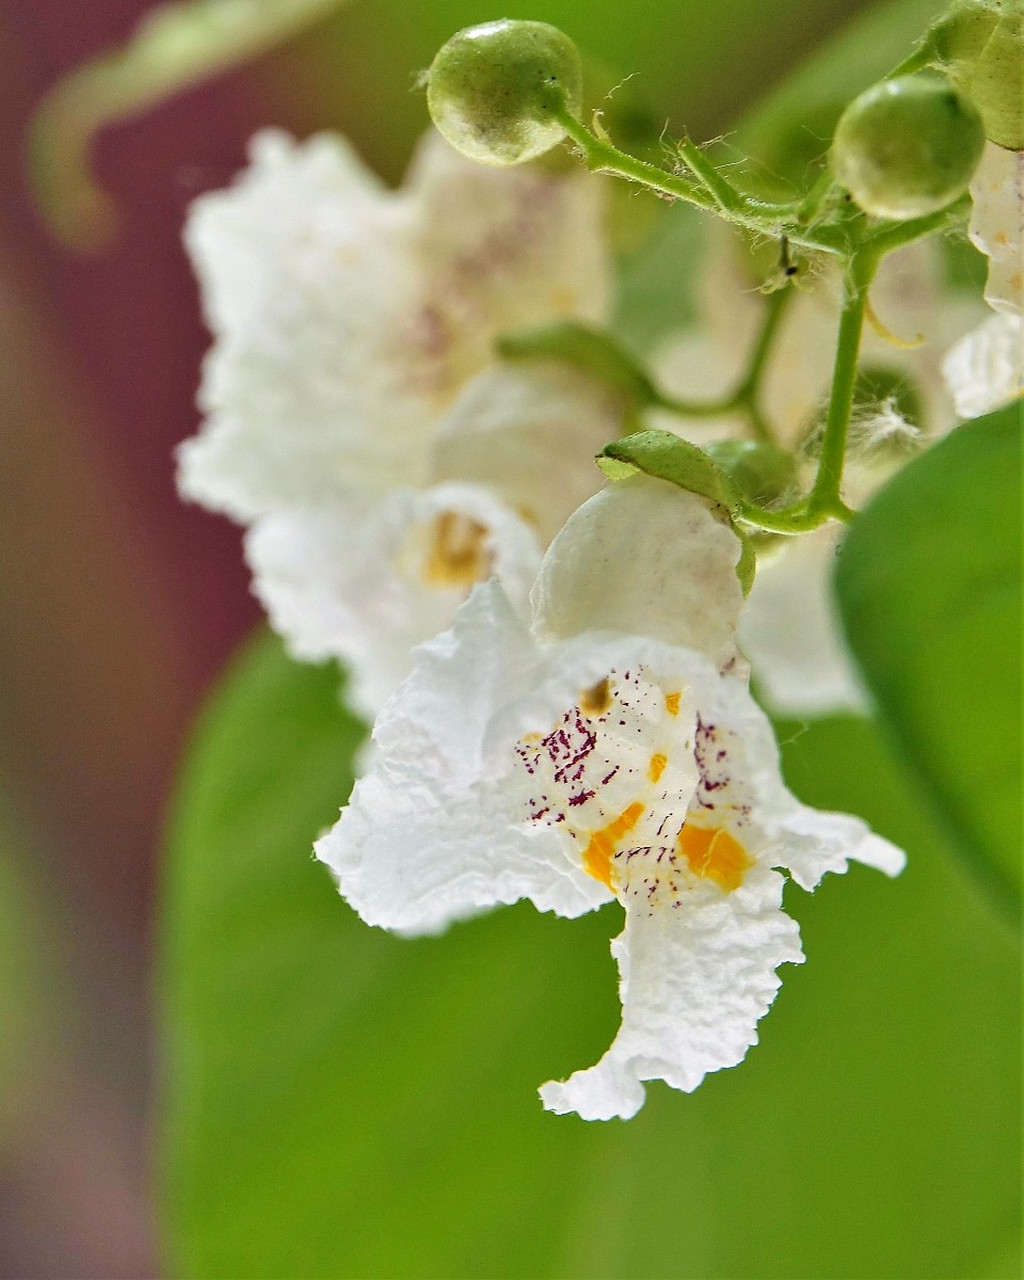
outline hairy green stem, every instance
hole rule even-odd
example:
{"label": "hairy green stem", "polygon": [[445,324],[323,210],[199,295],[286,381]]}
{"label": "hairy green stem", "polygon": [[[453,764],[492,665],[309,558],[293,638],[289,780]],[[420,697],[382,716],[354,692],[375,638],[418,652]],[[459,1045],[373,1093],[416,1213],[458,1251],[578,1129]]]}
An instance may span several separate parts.
{"label": "hairy green stem", "polygon": [[[811,230],[802,226],[797,219],[798,204],[770,204],[744,195],[730,185],[701,154],[701,163],[716,174],[715,192],[710,191],[705,178],[695,182],[684,176],[670,173],[618,150],[612,144],[597,137],[564,108],[555,116],[570,138],[580,150],[588,167],[594,171],[614,174],[635,182],[670,198],[683,200],[700,208],[718,212],[737,225],[762,234],[775,237],[784,235],[793,243],[807,249],[835,254],[846,249],[845,237],[834,228],[824,227]],[[688,164],[692,157],[683,156]],[[700,150],[689,144],[693,151]]]}

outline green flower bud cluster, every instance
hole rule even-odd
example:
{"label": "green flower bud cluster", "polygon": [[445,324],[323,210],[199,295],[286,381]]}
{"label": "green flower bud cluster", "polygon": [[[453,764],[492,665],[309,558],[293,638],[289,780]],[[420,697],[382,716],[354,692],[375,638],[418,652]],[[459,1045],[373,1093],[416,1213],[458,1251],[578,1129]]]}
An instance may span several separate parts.
{"label": "green flower bud cluster", "polygon": [[971,97],[982,115],[987,138],[1003,148],[1016,151],[1024,150],[1024,0],[958,0],[951,9],[928,33],[923,48],[933,64],[943,70],[958,88]]}
{"label": "green flower bud cluster", "polygon": [[426,76],[428,110],[437,128],[454,148],[470,158],[490,165],[511,165],[534,159],[561,141],[566,132],[558,118],[563,112],[578,116],[582,102],[582,68],[575,44],[558,29],[542,22],[502,19],[458,31],[438,52]]}
{"label": "green flower bud cluster", "polygon": [[848,190],[858,205],[870,215],[902,221],[927,215],[948,205],[966,190],[986,142],[984,127],[978,109],[943,76],[925,74],[893,78],[872,86],[849,105],[838,123],[830,154],[830,166],[837,181]]}

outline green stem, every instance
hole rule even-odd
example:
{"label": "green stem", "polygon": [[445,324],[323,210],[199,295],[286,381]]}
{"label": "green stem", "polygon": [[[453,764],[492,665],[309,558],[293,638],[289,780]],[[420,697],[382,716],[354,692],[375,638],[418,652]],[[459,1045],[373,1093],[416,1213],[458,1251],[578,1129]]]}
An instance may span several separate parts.
{"label": "green stem", "polygon": [[[773,236],[786,235],[791,242],[804,248],[831,253],[842,253],[846,247],[844,238],[829,227],[818,228],[812,232],[798,223],[796,204],[771,204],[744,196],[716,172],[715,193],[709,189],[706,177],[697,183],[681,175],[670,173],[622,152],[592,133],[564,108],[555,115],[570,138],[582,152],[587,166],[594,171],[610,173],[638,183],[671,198],[683,200],[702,209],[720,212],[736,224],[759,233]],[[710,171],[714,168],[702,157],[703,164]]]}
{"label": "green stem", "polygon": [[768,295],[761,326],[746,370],[741,380],[732,392],[718,399],[700,402],[686,401],[657,392],[657,403],[659,407],[683,417],[708,417],[721,416],[737,410],[745,411],[755,438],[760,441],[775,444],[775,434],[760,408],[760,391],[769,355],[782,317],[793,294],[792,287],[782,287]]}
{"label": "green stem", "polygon": [[744,521],[770,531],[792,534],[812,530],[832,518],[848,522],[854,514],[841,498],[840,493],[867,297],[879,260],[874,251],[860,250],[849,261],[844,279],[844,294],[837,341],[832,387],[815,480],[809,493],[791,507],[769,512],[750,503],[741,507],[740,516]]}
{"label": "green stem", "polygon": [[873,253],[858,252],[850,259],[844,279],[844,291],[832,385],[817,474],[806,504],[809,513],[848,518],[849,510],[841,500],[840,493],[862,332],[868,294],[879,260]]}
{"label": "green stem", "polygon": [[956,227],[969,216],[971,208],[971,197],[966,194],[959,199],[934,213],[904,222],[885,223],[866,236],[862,242],[862,247],[870,252],[877,261],[900,248],[932,234]]}
{"label": "green stem", "polygon": [[715,167],[707,158],[699,147],[685,136],[677,146],[679,155],[703,185],[721,210],[730,215],[741,216],[746,212],[747,202],[745,198]]}
{"label": "green stem", "polygon": [[746,407],[755,438],[763,442],[775,444],[775,434],[763,414],[760,404],[760,393],[767,361],[782,318],[794,293],[793,287],[782,287],[768,295],[761,329],[753,351],[747,373],[737,392],[737,400]]}

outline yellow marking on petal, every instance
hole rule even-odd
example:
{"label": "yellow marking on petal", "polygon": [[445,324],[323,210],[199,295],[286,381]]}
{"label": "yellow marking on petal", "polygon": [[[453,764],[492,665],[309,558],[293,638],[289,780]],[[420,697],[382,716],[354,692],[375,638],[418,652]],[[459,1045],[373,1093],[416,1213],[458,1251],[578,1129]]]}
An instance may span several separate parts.
{"label": "yellow marking on petal", "polygon": [[590,719],[599,716],[607,712],[613,704],[613,698],[609,678],[605,677],[592,686],[582,691],[579,696],[579,710]]}
{"label": "yellow marking on petal", "polygon": [[674,716],[678,715],[680,706],[681,692],[673,692],[665,695],[665,704],[668,714]]}
{"label": "yellow marking on petal", "polygon": [[651,783],[657,783],[662,775],[668,762],[668,757],[664,754],[659,752],[652,755],[648,769],[648,777]]}
{"label": "yellow marking on petal", "polygon": [[641,802],[633,802],[619,816],[602,828],[591,833],[590,840],[583,854],[585,870],[612,890],[611,871],[611,861],[617,851],[616,845],[625,835],[635,827],[646,807]]}
{"label": "yellow marking on petal", "polygon": [[741,844],[723,828],[704,828],[687,822],[679,834],[678,843],[679,850],[686,858],[691,870],[699,877],[712,880],[725,892],[732,892],[742,884],[746,870],[754,864]]}
{"label": "yellow marking on petal", "polygon": [[489,528],[465,514],[453,511],[443,511],[435,518],[428,533],[428,546],[422,569],[422,578],[426,585],[439,589],[458,587],[468,589],[489,575],[492,565],[492,555],[488,546]]}

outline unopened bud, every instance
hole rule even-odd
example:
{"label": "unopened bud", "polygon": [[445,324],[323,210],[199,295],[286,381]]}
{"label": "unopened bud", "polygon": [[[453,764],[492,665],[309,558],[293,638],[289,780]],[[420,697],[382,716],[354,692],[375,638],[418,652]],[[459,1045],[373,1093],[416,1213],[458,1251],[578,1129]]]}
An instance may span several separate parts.
{"label": "unopened bud", "polygon": [[464,29],[452,37],[438,52],[426,76],[428,108],[436,127],[453,147],[474,160],[493,165],[511,165],[534,159],[561,141],[566,132],[558,117],[565,111],[578,116],[582,102],[582,68],[576,47],[561,30],[542,22],[503,19]]}
{"label": "unopened bud", "polygon": [[964,193],[979,160],[986,138],[979,111],[943,77],[928,74],[900,77],[873,85],[849,105],[838,123],[830,155],[831,171],[867,214],[905,221],[937,211]]}
{"label": "unopened bud", "polygon": [[961,0],[927,33],[926,47],[957,87],[969,95],[981,113],[987,138],[1001,147],[1013,151],[1024,150],[1024,3],[1020,0]]}

